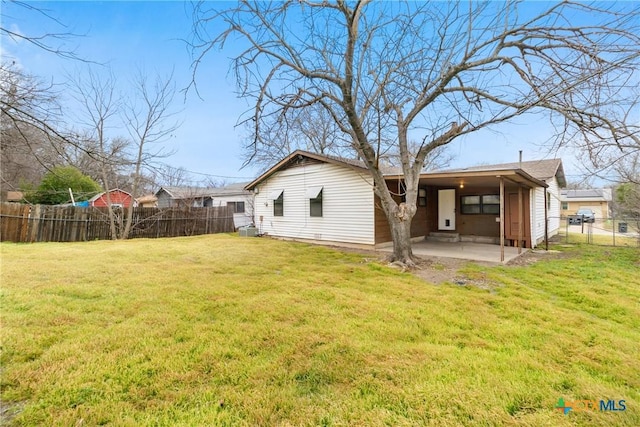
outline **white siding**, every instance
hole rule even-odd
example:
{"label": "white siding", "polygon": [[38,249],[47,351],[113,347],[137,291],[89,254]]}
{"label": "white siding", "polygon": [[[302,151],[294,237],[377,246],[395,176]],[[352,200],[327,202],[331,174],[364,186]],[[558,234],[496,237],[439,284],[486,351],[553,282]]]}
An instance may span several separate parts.
{"label": "white siding", "polygon": [[548,213],[549,223],[548,233],[550,238],[551,237],[557,234],[559,230],[560,226],[561,206],[560,189],[556,178],[555,177],[550,181],[548,182],[549,186],[547,190],[551,195],[551,201]]}
{"label": "white siding", "polygon": [[[260,232],[279,237],[365,244],[374,244],[374,196],[370,178],[349,168],[327,163],[293,167],[277,172],[258,186],[258,192],[255,196],[255,223]],[[310,217],[310,202],[306,195],[308,187],[323,186],[323,217]],[[273,202],[269,195],[276,190],[284,190],[283,203],[284,216],[273,216]]]}
{"label": "white siding", "polygon": [[215,207],[227,206],[227,203],[234,202],[244,202],[245,209],[244,213],[233,213],[234,223],[234,227],[237,228],[253,224],[254,200],[254,194],[238,194],[234,195],[216,196],[212,197],[212,206]]}
{"label": "white siding", "polygon": [[[532,242],[534,246],[543,241],[545,236],[545,211],[546,197],[545,188],[538,187],[532,192],[531,209],[531,224]],[[551,195],[551,201],[549,209],[547,212],[548,226],[548,236],[551,237],[558,233],[560,224],[560,210],[561,206],[560,197],[560,192],[557,180],[555,177],[547,183],[550,186],[546,189]]]}

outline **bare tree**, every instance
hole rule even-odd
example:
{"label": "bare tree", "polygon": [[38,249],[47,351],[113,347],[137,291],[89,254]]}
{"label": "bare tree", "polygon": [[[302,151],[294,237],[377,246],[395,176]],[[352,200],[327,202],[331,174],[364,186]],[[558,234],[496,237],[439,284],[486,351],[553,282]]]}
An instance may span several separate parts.
{"label": "bare tree", "polygon": [[[285,114],[281,116],[272,116],[270,120],[263,123],[263,136],[261,144],[257,145],[253,143],[253,139],[249,136],[248,143],[244,148],[244,155],[245,165],[251,164],[265,170],[295,150],[300,149],[316,153],[341,157],[350,155],[351,144],[326,110],[320,104],[314,104],[305,109],[291,109]],[[253,122],[246,122],[245,126],[251,135],[254,129]]]}
{"label": "bare tree", "polygon": [[[13,0],[11,1],[2,0],[4,17],[0,26],[0,35],[16,42],[24,42],[33,45],[42,51],[50,53],[63,58],[78,60],[85,62],[86,60],[78,56],[73,49],[69,49],[64,46],[67,41],[74,39],[81,36],[70,31],[66,25],[50,13],[45,7],[41,7],[30,2]],[[57,29],[53,31],[43,32],[36,34],[25,34],[6,25],[11,15],[10,9],[6,7],[10,5],[27,10],[32,18],[43,17]]]}
{"label": "bare tree", "polygon": [[15,187],[20,179],[25,180],[33,184],[54,164],[59,152],[59,142],[62,138],[56,128],[60,115],[60,108],[57,95],[52,86],[41,81],[35,77],[24,72],[14,63],[3,62],[0,66],[0,139],[2,155],[2,181],[5,186]]}
{"label": "bare tree", "polygon": [[[172,152],[166,150],[164,144],[180,125],[175,119],[175,113],[172,109],[173,98],[176,93],[172,75],[165,79],[158,77],[150,80],[140,71],[134,82],[134,94],[125,101],[123,111],[124,125],[132,142],[133,151],[132,156],[133,175],[132,194],[134,198],[139,196],[138,192],[143,185],[145,169],[152,169],[157,166],[155,162],[172,154]],[[121,238],[127,239],[133,225],[133,209],[129,209]]]}
{"label": "bare tree", "polygon": [[118,231],[123,229],[122,215],[116,215],[111,204],[110,191],[114,188],[113,181],[118,174],[117,171],[128,166],[129,161],[124,153],[130,141],[120,138],[114,138],[109,135],[109,129],[118,123],[111,123],[119,117],[121,100],[118,95],[114,77],[110,72],[106,78],[101,78],[88,66],[84,73],[77,72],[75,76],[69,76],[74,99],[81,105],[78,124],[84,128],[84,136],[80,152],[75,155],[78,162],[88,162],[87,168],[93,169],[106,192],[109,222],[112,239],[117,239],[119,235]]}
{"label": "bare tree", "polygon": [[[53,83],[44,81],[25,72],[11,55],[11,42],[33,45],[41,51],[61,58],[84,62],[90,62],[77,56],[73,48],[68,48],[68,42],[79,37],[41,5],[20,1],[8,1],[2,0],[2,22],[0,22],[0,35],[3,46],[3,59],[0,69],[0,118],[2,131],[3,173],[2,177],[3,185],[15,188],[16,180],[22,180],[29,184],[33,184],[55,165],[64,164],[63,158],[66,147],[71,146],[80,147],[75,138],[64,131],[62,109],[59,103],[59,90]],[[29,16],[36,19],[42,16],[53,30],[30,34],[24,33],[10,25],[13,11],[19,8],[26,10]],[[28,163],[23,169],[16,169],[11,166],[19,166],[25,156],[30,158]],[[5,170],[16,172],[6,174]]]}
{"label": "bare tree", "polygon": [[[616,139],[621,129],[616,125],[624,120],[616,110],[607,108],[630,94],[626,90],[638,69],[640,36],[637,6],[621,3],[607,3],[603,7],[582,3],[533,3],[491,2],[438,2],[302,1],[294,2],[243,2],[223,11],[209,3],[200,3],[196,9],[193,46],[195,75],[199,63],[208,52],[233,41],[240,51],[233,60],[240,95],[256,101],[246,120],[253,125],[252,143],[256,152],[264,141],[263,125],[286,115],[289,110],[321,105],[351,143],[352,152],[363,160],[370,172],[390,226],[394,245],[392,259],[412,266],[410,224],[415,213],[419,176],[428,153],[463,135],[506,122],[526,113],[544,112],[563,121],[562,135],[594,127]],[[406,183],[406,203],[396,203],[387,188],[378,160],[386,142],[396,146]],[[412,136],[421,142],[413,154],[408,146]],[[392,134],[394,138],[382,138],[380,133]]]}
{"label": "bare tree", "polygon": [[[110,73],[101,77],[90,69],[74,77],[73,89],[74,97],[80,105],[81,114],[77,121],[84,135],[81,153],[76,153],[76,158],[88,163],[87,167],[92,169],[104,186],[107,196],[108,214],[112,239],[127,239],[133,226],[133,210],[129,209],[126,215],[114,211],[111,205],[109,190],[123,187],[130,191],[134,199],[140,196],[140,191],[147,191],[149,178],[156,173],[155,169],[164,167],[155,163],[172,153],[162,145],[177,128],[177,123],[171,121],[174,114],[170,109],[175,91],[171,76],[166,79],[157,78],[149,80],[141,71],[133,81],[132,90],[126,97],[119,89],[115,77]],[[126,180],[126,186],[118,185]]]}

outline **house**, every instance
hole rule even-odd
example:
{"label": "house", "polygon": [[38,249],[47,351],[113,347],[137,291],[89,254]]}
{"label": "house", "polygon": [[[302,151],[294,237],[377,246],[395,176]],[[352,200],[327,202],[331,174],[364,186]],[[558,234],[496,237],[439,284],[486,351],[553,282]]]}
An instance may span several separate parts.
{"label": "house", "polygon": [[612,201],[612,189],[582,189],[580,190],[562,190],[560,195],[561,203],[561,216],[564,218],[575,213],[580,209],[591,209],[595,214],[596,219],[605,219],[610,217],[610,204]]}
{"label": "house", "polygon": [[158,199],[157,198],[154,194],[148,194],[150,195],[145,195],[140,197],[136,199],[136,203],[138,207],[145,207],[156,208],[157,206]]}
{"label": "house", "polygon": [[[413,220],[411,234],[413,238],[445,238],[456,241],[465,240],[499,243],[501,235],[500,206],[504,206],[504,241],[515,246],[520,240],[525,247],[532,247],[558,231],[560,206],[559,189],[566,184],[561,160],[554,159],[512,164],[492,165],[463,169],[428,172],[420,175],[416,215]],[[250,183],[244,188],[255,193],[254,221],[260,233],[285,238],[376,246],[390,243],[392,239],[388,223],[373,190],[373,179],[362,162],[317,154],[298,150],[288,156]],[[402,197],[403,177],[401,173],[390,171],[384,174],[386,182],[399,203]]]}
{"label": "house", "polygon": [[108,192],[103,192],[98,194],[88,200],[89,206],[96,207],[107,207],[110,205],[113,207],[122,207],[127,208],[132,205],[133,198],[131,194],[125,191],[118,189],[113,189]]}
{"label": "house", "polygon": [[2,198],[2,202],[3,201],[11,203],[20,203],[24,201],[24,196],[23,192],[19,191],[8,191],[4,192],[4,190],[1,194]]}
{"label": "house", "polygon": [[236,228],[253,223],[253,192],[245,190],[246,183],[237,183],[226,186],[210,188],[198,187],[162,187],[154,194],[157,198],[157,205],[159,208],[178,207],[205,207],[232,206],[234,214],[234,223]]}

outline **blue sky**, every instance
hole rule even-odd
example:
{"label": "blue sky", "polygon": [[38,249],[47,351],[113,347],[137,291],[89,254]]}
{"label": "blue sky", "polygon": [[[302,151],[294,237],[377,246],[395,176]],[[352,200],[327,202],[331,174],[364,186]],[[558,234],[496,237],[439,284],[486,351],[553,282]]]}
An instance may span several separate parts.
{"label": "blue sky", "polygon": [[[192,24],[188,4],[176,1],[152,2],[52,2],[29,2],[65,24],[71,32],[82,35],[64,41],[65,47],[75,51],[78,56],[109,65],[118,79],[132,79],[138,68],[152,74],[168,75],[173,70],[178,90],[185,88],[191,80],[191,57],[183,40],[189,38]],[[182,167],[190,171],[210,175],[215,179],[224,179],[228,182],[250,180],[258,172],[251,168],[240,169],[242,164],[241,155],[242,129],[234,127],[238,118],[248,107],[247,101],[236,98],[233,78],[229,72],[231,51],[213,51],[206,57],[197,74],[197,81],[201,99],[192,91],[176,96],[176,104],[182,124],[168,144],[176,153],[165,161],[175,167]],[[524,160],[562,156],[569,180],[577,180],[579,171],[571,153],[551,153],[541,145],[553,134],[544,119],[529,116],[502,127],[497,131],[487,131],[455,141],[449,148],[454,160],[450,167],[462,167],[485,163],[517,162],[519,150],[523,150]],[[24,70],[45,80],[63,83],[65,73],[73,72],[80,66],[77,61],[63,59],[22,42],[17,44],[3,38],[2,54],[5,59],[14,59]],[[51,20],[12,4],[2,3],[3,25],[28,35],[38,35],[48,31],[59,32],[64,30]]]}

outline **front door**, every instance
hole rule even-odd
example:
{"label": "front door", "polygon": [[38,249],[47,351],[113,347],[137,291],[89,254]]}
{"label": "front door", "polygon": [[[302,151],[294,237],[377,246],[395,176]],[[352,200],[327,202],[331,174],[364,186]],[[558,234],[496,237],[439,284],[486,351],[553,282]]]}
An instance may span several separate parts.
{"label": "front door", "polygon": [[438,190],[438,230],[455,230],[455,189]]}

